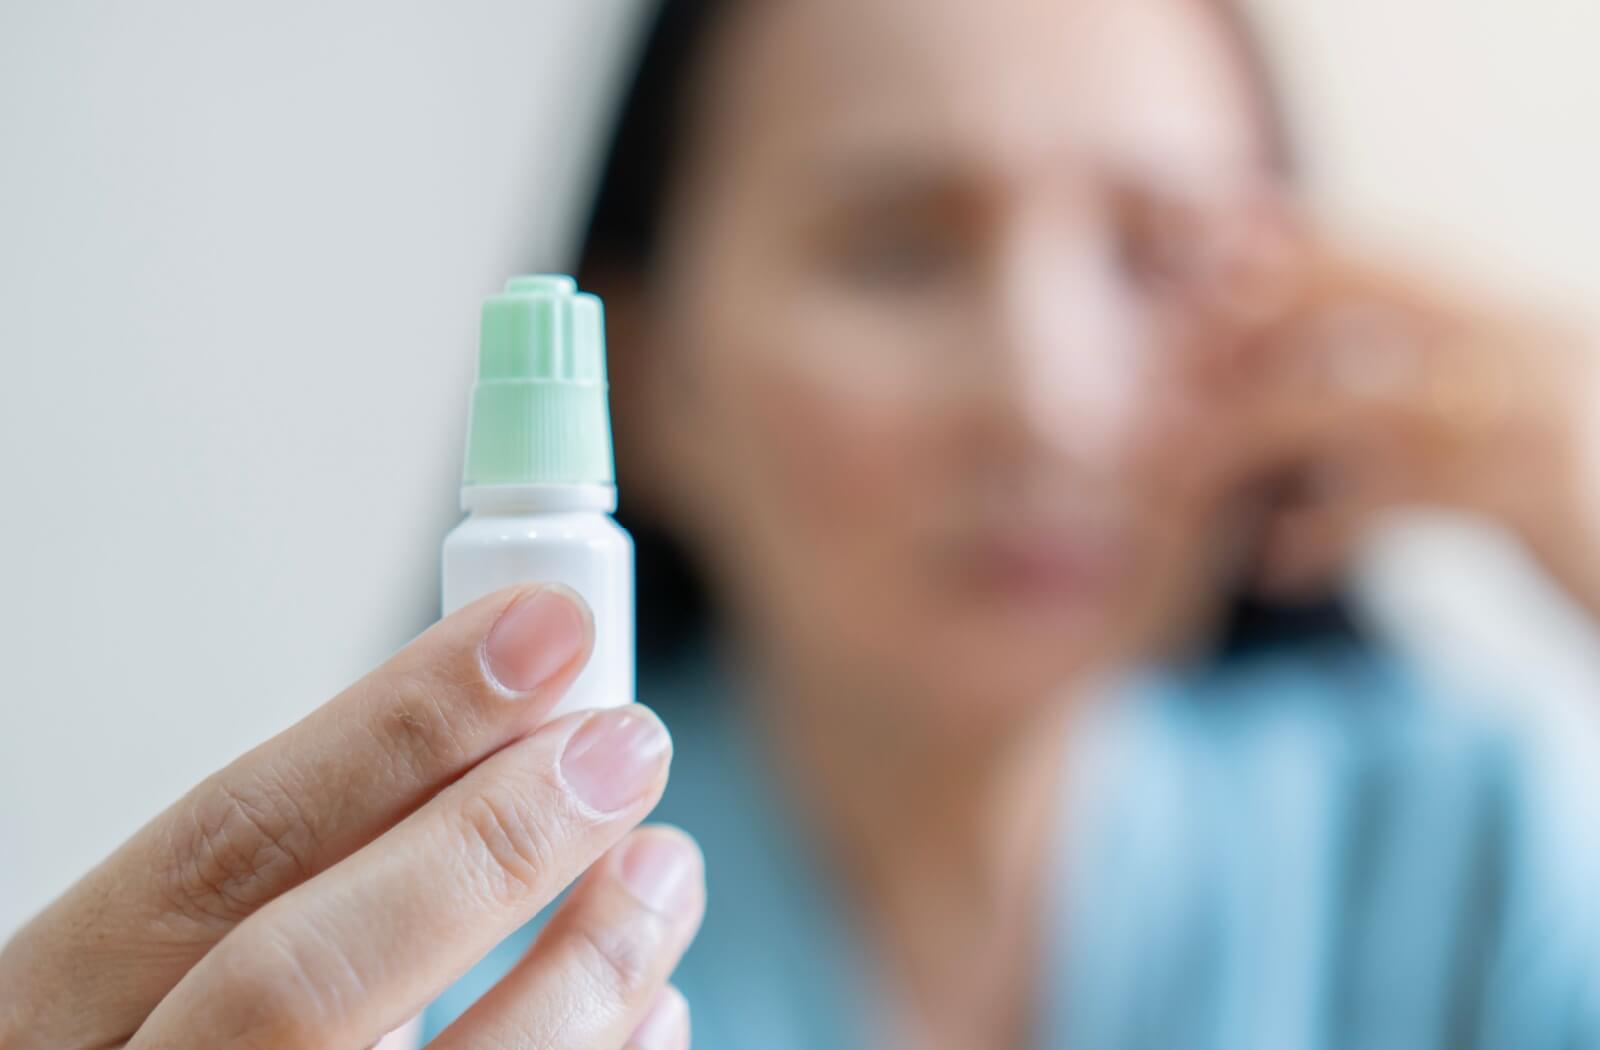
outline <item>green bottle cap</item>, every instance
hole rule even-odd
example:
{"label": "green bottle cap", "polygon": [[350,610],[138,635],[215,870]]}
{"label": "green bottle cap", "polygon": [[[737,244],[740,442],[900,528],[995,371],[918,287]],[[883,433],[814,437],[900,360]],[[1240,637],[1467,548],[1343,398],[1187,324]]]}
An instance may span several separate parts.
{"label": "green bottle cap", "polygon": [[482,314],[478,378],[473,392],[463,485],[614,484],[614,467],[606,381],[603,308],[597,296],[579,292],[576,281],[562,274],[512,277],[503,292],[487,299]]}

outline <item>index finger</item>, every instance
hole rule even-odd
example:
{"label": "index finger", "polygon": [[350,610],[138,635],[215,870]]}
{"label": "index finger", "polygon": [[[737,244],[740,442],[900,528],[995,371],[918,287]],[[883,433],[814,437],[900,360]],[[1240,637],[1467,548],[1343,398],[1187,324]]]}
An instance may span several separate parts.
{"label": "index finger", "polygon": [[[126,1039],[155,1005],[205,953],[249,914],[373,840],[486,757],[540,725],[588,658],[594,629],[582,600],[562,587],[528,586],[493,594],[440,621],[383,665],[297,724],[216,773],[145,827],[21,932],[0,958],[0,985],[22,990],[38,1032],[74,1032],[74,1041],[99,1044]],[[98,979],[77,998],[25,995],[27,985],[43,988],[80,969],[94,959]]]}

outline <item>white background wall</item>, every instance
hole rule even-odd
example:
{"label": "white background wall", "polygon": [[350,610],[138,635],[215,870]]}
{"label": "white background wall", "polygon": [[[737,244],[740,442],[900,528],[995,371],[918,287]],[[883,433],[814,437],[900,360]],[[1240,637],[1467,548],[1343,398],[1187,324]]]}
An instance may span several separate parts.
{"label": "white background wall", "polygon": [[437,545],[453,519],[479,303],[510,273],[555,263],[574,211],[566,205],[586,178],[584,146],[633,5],[607,0],[348,0],[254,5],[203,0],[0,0],[0,749],[0,937],[205,772],[306,712],[425,626],[437,605]]}
{"label": "white background wall", "polygon": [[[560,265],[587,173],[589,138],[635,5],[624,0],[355,0],[248,5],[181,0],[4,0],[0,15],[0,937],[198,777],[314,706],[425,625],[436,603],[436,544],[454,518],[454,493],[478,302],[511,271]],[[1318,191],[1330,211],[1370,227],[1432,230],[1431,239],[1600,299],[1600,134],[1599,4],[1581,0],[1261,0],[1293,78]],[[1510,593],[1542,635],[1553,606],[1506,571],[1460,578],[1458,548],[1431,541],[1382,554],[1421,581],[1404,594]]]}

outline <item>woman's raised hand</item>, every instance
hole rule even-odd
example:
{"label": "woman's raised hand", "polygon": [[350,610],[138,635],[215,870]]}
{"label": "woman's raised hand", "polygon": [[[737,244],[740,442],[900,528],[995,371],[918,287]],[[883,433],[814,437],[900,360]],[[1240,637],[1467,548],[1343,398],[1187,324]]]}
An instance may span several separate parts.
{"label": "woman's raised hand", "polygon": [[1206,346],[1196,358],[1202,388],[1190,398],[1206,407],[1232,451],[1224,457],[1247,475],[1293,477],[1294,500],[1268,524],[1260,581],[1270,591],[1292,593],[1322,589],[1341,572],[1353,544],[1384,511],[1403,506],[1444,506],[1490,517],[1524,540],[1571,592],[1600,613],[1600,434],[1594,423],[1600,402],[1600,339],[1585,326],[1439,281],[1355,258],[1311,235],[1268,226],[1254,260],[1243,256],[1202,305]]}
{"label": "woman's raised hand", "polygon": [[688,1044],[687,1011],[667,977],[697,928],[704,905],[702,861],[691,839],[666,827],[634,829],[658,801],[669,774],[671,739],[655,715],[638,706],[546,718],[588,657],[594,629],[581,599],[558,587],[524,587],[486,597],[438,623],[385,664],[299,723],[205,780],[139,832],[20,932],[0,954],[0,1049],[83,1048],[369,1047],[401,1024],[588,869],[524,960],[432,1045],[442,1047],[679,1048]]}

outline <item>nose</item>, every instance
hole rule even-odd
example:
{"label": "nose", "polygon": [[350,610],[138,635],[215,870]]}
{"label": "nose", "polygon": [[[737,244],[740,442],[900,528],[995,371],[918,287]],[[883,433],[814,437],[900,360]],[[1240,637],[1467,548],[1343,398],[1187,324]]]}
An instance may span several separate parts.
{"label": "nose", "polygon": [[1021,236],[993,275],[988,310],[990,356],[985,382],[991,396],[988,403],[995,432],[1032,449],[1102,467],[1121,455],[1135,423],[1145,351],[1139,308],[1118,274],[1115,258],[1086,237],[1068,242],[1036,235]]}

